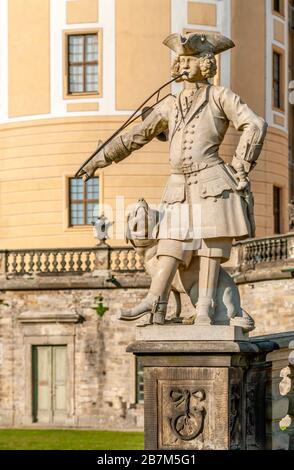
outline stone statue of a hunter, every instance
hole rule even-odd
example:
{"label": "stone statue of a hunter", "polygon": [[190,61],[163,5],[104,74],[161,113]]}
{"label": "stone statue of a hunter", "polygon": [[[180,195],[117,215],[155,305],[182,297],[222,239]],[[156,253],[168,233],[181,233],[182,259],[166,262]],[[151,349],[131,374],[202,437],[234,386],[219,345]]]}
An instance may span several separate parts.
{"label": "stone statue of a hunter", "polygon": [[[157,250],[156,255],[158,262],[148,293],[141,303],[130,310],[121,312],[121,320],[135,320],[151,312],[153,324],[164,324],[172,281],[177,270],[188,266],[193,257],[197,257],[199,293],[196,308],[195,325],[213,325],[217,287],[221,264],[229,259],[233,241],[254,236],[253,202],[248,175],[255,165],[261,151],[267,128],[265,121],[254,112],[230,89],[212,84],[211,80],[217,73],[216,55],[235,46],[229,38],[215,33],[170,34],[163,43],[177,54],[172,69],[173,80],[183,83],[183,89],[175,95],[169,95],[157,103],[144,119],[130,130],[121,133],[109,141],[76,173],[86,180],[94,176],[95,170],[120,162],[158,136],[169,141],[169,159],[171,172],[162,199],[160,220],[156,228]],[[219,156],[219,148],[223,141],[231,121],[235,129],[242,132],[239,142],[230,164],[226,164]],[[248,318],[243,325],[245,329]]]}

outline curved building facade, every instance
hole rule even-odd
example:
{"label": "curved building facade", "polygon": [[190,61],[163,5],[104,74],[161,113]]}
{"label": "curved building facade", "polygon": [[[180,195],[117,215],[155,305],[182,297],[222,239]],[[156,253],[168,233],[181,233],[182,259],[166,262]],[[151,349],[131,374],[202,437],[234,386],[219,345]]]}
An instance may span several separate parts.
{"label": "curved building facade", "polygon": [[[275,3],[270,0],[251,2],[244,0],[217,0],[197,1],[175,0],[135,0],[2,0],[0,7],[0,74],[1,88],[0,111],[0,236],[2,249],[91,246],[95,243],[90,220],[103,211],[118,225],[118,219],[123,220],[123,203],[127,206],[143,196],[151,203],[158,203],[169,172],[168,144],[155,141],[121,163],[97,172],[95,184],[87,197],[88,188],[79,188],[72,179],[79,165],[96,148],[98,139],[105,140],[150,93],[170,78],[171,55],[161,42],[170,32],[187,31],[218,31],[232,38],[237,48],[220,55],[217,81],[219,85],[230,87],[270,124],[267,139],[257,166],[252,173],[257,231],[258,237],[288,230],[287,210],[289,187],[288,156],[289,150],[287,92],[288,74],[288,11],[284,1],[281,12],[274,11]],[[223,156],[228,162],[232,158],[238,137],[235,129],[230,129],[221,150]],[[113,233],[111,244],[123,245],[123,235]]]}

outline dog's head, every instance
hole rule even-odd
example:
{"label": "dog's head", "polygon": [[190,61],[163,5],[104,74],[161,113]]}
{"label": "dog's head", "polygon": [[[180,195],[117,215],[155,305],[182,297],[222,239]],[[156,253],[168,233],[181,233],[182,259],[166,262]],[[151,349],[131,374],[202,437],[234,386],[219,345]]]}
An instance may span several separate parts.
{"label": "dog's head", "polygon": [[140,198],[137,203],[134,209],[127,217],[126,241],[132,244],[136,249],[139,248],[144,249],[152,245],[156,242],[156,236],[154,236],[155,229],[158,224],[158,211],[150,208],[148,204],[144,198]]}

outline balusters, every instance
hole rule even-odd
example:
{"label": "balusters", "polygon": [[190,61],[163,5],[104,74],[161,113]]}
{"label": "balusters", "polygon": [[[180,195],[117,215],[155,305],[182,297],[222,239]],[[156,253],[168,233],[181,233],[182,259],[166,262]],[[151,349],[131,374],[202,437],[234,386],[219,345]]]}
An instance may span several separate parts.
{"label": "balusters", "polygon": [[[34,252],[30,252],[28,256],[29,257],[28,262],[28,269],[29,273],[33,273],[34,271]],[[24,257],[23,258],[24,260]],[[21,261],[22,263],[22,260]]]}
{"label": "balusters", "polygon": [[52,263],[52,272],[58,272],[58,258],[57,260],[58,252],[56,251],[55,250],[52,254],[53,258]]}
{"label": "balusters", "polygon": [[85,252],[85,271],[87,272],[91,272],[91,260],[90,255],[91,257],[91,253],[92,252],[89,251]]}
{"label": "balusters", "polygon": [[136,252],[134,250],[129,252],[130,256],[129,265],[131,271],[136,270],[137,259]]}
{"label": "balusters", "polygon": [[50,257],[50,252],[47,252],[47,251],[43,254],[45,255],[44,258],[44,271],[42,272],[49,272],[50,264],[49,255]]}
{"label": "balusters", "polygon": [[123,271],[127,271],[128,269],[128,262],[129,264],[128,255],[128,251],[124,250],[123,250],[121,255],[121,259],[122,269]]}
{"label": "balusters", "polygon": [[281,241],[281,253],[282,259],[287,259],[288,255],[288,245],[286,237],[285,239],[284,237]]}
{"label": "balusters", "polygon": [[270,244],[268,240],[266,240],[262,243],[264,243],[264,260],[262,261],[269,262],[271,261],[271,257],[272,253],[271,252],[271,248]]}
{"label": "balusters", "polygon": [[[19,271],[17,271],[21,274],[25,274],[26,271],[25,266],[25,252],[21,252],[19,255]],[[28,255],[31,256],[31,255],[32,254]]]}
{"label": "balusters", "polygon": [[68,263],[69,269],[70,272],[74,272],[74,252],[72,251],[70,252],[69,253],[69,259]]}
{"label": "balusters", "polygon": [[82,253],[83,252],[79,251],[77,253],[77,272],[82,272]]}
{"label": "balusters", "polygon": [[37,251],[36,254],[36,262],[35,264],[36,268],[36,272],[41,272],[42,263],[41,261],[42,253],[41,251]]}
{"label": "balusters", "polygon": [[12,255],[12,264],[11,262],[12,271],[10,272],[14,273],[17,273],[17,255],[18,257],[17,253],[13,252]]}
{"label": "balusters", "polygon": [[145,270],[144,263],[144,256],[142,255],[138,255],[138,270],[143,271]]}
{"label": "balusters", "polygon": [[120,257],[121,251],[119,250],[115,250],[113,253],[113,268],[111,268],[115,271],[120,271]]}

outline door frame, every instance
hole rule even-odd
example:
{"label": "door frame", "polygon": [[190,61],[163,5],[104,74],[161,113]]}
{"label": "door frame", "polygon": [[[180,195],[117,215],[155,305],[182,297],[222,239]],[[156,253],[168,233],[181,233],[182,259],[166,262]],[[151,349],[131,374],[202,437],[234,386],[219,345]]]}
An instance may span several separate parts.
{"label": "door frame", "polygon": [[[32,418],[34,423],[47,424],[51,425],[62,424],[68,415],[68,396],[67,398],[68,371],[67,344],[60,344],[58,345],[32,345]],[[39,377],[40,373],[39,368],[39,353],[43,347],[49,351],[48,357],[50,364],[48,365],[50,374],[50,377],[48,386],[50,390],[50,408],[48,411],[48,417],[49,421],[45,423],[45,421],[40,421],[39,411]],[[65,361],[66,359],[65,372],[65,407],[64,409],[66,417],[62,416],[61,421],[57,419],[58,411],[55,407],[56,401],[56,387],[57,385],[55,380],[56,372],[56,349],[63,348],[66,352]]]}
{"label": "door frame", "polygon": [[[66,392],[68,399],[68,415],[63,425],[76,425],[75,400],[75,370],[74,363],[75,365],[74,350],[74,335],[65,335],[63,336],[24,336],[25,358],[25,367],[27,371],[25,374],[25,409],[24,424],[29,425],[39,425],[39,423],[33,421],[33,356],[32,352],[33,346],[58,346],[62,345],[67,347],[67,363],[68,367],[67,372],[67,381]],[[48,427],[54,427],[59,426],[56,424],[48,424]]]}

